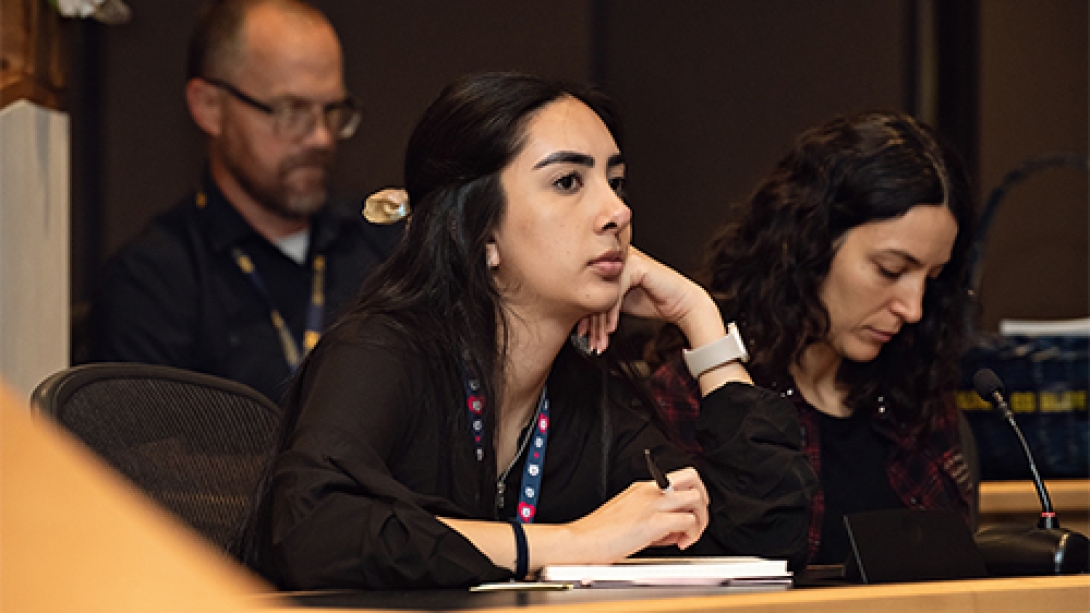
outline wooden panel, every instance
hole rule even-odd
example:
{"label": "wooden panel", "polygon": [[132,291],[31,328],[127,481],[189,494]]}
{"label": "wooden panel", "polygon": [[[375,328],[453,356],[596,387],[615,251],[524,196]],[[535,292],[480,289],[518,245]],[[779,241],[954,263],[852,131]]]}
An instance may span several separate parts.
{"label": "wooden panel", "polygon": [[21,100],[0,110],[0,271],[0,375],[26,399],[39,381],[69,364],[69,125],[67,114],[41,107],[27,100]]}
{"label": "wooden panel", "polygon": [[[1006,523],[1035,524],[1040,513],[1040,502],[1032,482],[1025,481],[982,482],[981,489],[980,526]],[[1090,536],[1090,480],[1056,480],[1045,483],[1061,526]]]}
{"label": "wooden panel", "polygon": [[16,100],[27,99],[47,108],[60,109],[61,93],[65,85],[65,71],[60,21],[59,15],[47,5],[47,0],[0,0],[0,13],[4,14],[0,22],[0,108]]}

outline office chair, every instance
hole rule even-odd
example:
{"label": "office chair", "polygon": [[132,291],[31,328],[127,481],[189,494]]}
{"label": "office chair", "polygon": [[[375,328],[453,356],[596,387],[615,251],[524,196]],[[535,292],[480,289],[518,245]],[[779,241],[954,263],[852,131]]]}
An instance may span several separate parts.
{"label": "office chair", "polygon": [[276,443],[280,409],[264,396],[242,384],[209,375],[163,366],[132,363],[83,364],[55,373],[38,385],[31,397],[31,408],[36,414],[48,414],[153,498],[225,551],[238,536],[269,456]]}
{"label": "office chair", "polygon": [[979,453],[975,437],[963,410],[958,409],[959,441],[962,453],[966,461],[970,480],[973,490],[969,502],[970,529],[975,533],[979,525],[980,490],[981,480],[981,470]]}

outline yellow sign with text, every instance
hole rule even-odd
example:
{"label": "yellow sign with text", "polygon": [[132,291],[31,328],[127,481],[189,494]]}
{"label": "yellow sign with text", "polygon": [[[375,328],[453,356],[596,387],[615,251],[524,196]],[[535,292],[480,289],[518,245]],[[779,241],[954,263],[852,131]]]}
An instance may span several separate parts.
{"label": "yellow sign with text", "polygon": [[[1087,390],[1068,390],[1060,392],[1036,392],[1028,391],[1012,392],[1009,396],[1008,400],[1013,411],[1018,413],[1047,412],[1082,412],[1087,411]],[[957,406],[962,410],[969,411],[989,410],[991,406],[986,402],[974,391],[961,390],[956,393]]]}

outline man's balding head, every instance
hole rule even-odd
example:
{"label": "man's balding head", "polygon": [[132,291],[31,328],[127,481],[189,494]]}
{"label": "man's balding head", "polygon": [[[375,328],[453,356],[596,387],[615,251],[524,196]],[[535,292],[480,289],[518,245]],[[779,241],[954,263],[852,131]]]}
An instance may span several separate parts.
{"label": "man's balding head", "polygon": [[[332,25],[317,9],[298,0],[215,0],[204,8],[190,47],[186,98],[192,117],[208,138],[209,169],[216,184],[249,223],[268,237],[282,236],[305,226],[308,218],[323,206],[327,196],[327,182],[342,124],[329,118],[347,119],[352,111],[342,109],[348,96],[344,83],[342,49]],[[314,120],[304,134],[285,128],[288,123],[305,126],[307,118]],[[329,109],[341,109],[331,115]]]}
{"label": "man's balding head", "polygon": [[297,19],[305,23],[332,28],[325,16],[315,7],[299,0],[211,0],[203,6],[190,41],[187,60],[187,80],[195,78],[229,78],[238,69],[243,57],[247,19],[254,10],[272,10],[292,19]]}

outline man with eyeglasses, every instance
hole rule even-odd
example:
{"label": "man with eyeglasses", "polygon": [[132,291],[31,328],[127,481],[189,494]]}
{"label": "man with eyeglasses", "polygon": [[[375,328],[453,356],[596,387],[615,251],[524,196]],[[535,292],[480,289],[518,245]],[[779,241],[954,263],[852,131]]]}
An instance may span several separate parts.
{"label": "man with eyeglasses", "polygon": [[194,122],[207,135],[207,169],[198,188],[172,209],[156,218],[145,232],[116,258],[93,312],[92,358],[99,361],[133,361],[171,365],[238,380],[279,401],[291,375],[323,330],[349,302],[370,270],[386,258],[401,234],[402,224],[379,226],[362,219],[359,207],[329,200],[327,182],[338,141],[353,136],[361,120],[360,105],[344,86],[341,47],[333,27],[319,10],[299,0],[214,0],[205,6],[191,40],[185,97]]}

